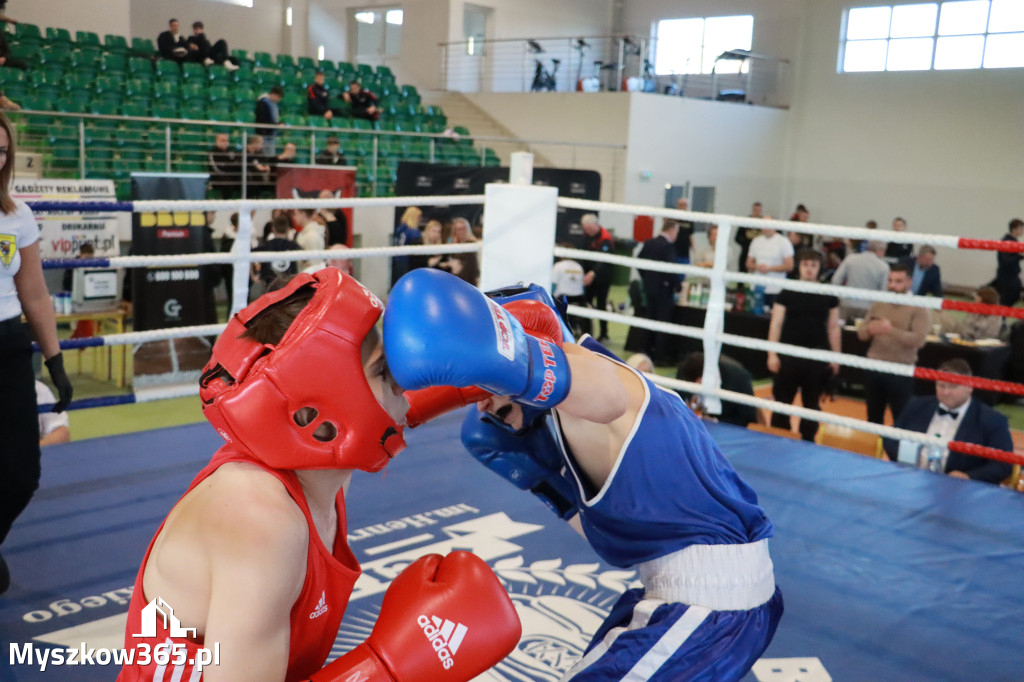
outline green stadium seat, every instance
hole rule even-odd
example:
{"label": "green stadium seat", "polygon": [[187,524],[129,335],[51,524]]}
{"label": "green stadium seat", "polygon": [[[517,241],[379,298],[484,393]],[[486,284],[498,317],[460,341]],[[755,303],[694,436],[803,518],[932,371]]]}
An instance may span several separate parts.
{"label": "green stadium seat", "polygon": [[372,79],[374,75],[373,66],[365,63],[358,63],[355,69],[359,79],[368,81]]}
{"label": "green stadium seat", "polygon": [[[207,72],[206,68],[203,64],[196,62],[184,62],[181,66],[181,75],[184,80],[198,80],[205,81],[207,78]],[[166,63],[167,59],[163,61]]]}
{"label": "green stadium seat", "polygon": [[122,75],[128,71],[128,60],[127,53],[123,52],[109,52],[102,55],[100,59],[100,69],[104,72]]}
{"label": "green stadium seat", "polygon": [[278,54],[274,60],[274,62],[278,69],[283,71],[287,69],[293,71],[297,69],[297,65],[295,60],[291,55],[285,54]]}
{"label": "green stadium seat", "polygon": [[206,71],[206,76],[211,82],[226,83],[232,82],[231,72],[224,66],[220,64],[213,64]]}
{"label": "green stadium seat", "polygon": [[131,57],[128,62],[128,68],[133,77],[140,78],[144,78],[148,79],[152,77],[154,69],[152,60],[142,57]]}
{"label": "green stadium seat", "polygon": [[240,66],[247,66],[251,65],[252,60],[246,50],[242,49],[231,49],[230,53],[238,62]]}
{"label": "green stadium seat", "polygon": [[69,45],[72,43],[72,38],[69,30],[63,28],[47,27],[45,33],[47,42],[51,43],[63,43]]}
{"label": "green stadium seat", "polygon": [[67,92],[74,91],[85,91],[91,93],[95,92],[95,77],[90,73],[69,72],[65,77],[63,81],[64,90]]}
{"label": "green stadium seat", "polygon": [[105,34],[103,41],[104,48],[108,53],[112,53],[126,55],[131,51],[127,39],[123,36],[112,34]]}
{"label": "green stadium seat", "polygon": [[156,72],[157,77],[161,79],[171,79],[176,80],[181,79],[182,71],[178,64],[174,61],[161,59],[155,62]]}
{"label": "green stadium seat", "polygon": [[156,55],[156,50],[152,39],[133,37],[131,41],[131,52],[136,55],[149,58]]}
{"label": "green stadium seat", "polygon": [[79,47],[83,45],[100,46],[100,40],[98,34],[94,32],[78,30],[80,31],[76,31],[75,42]]}
{"label": "green stadium seat", "polygon": [[19,41],[24,40],[33,40],[37,42],[42,42],[43,36],[38,26],[34,24],[22,22],[20,22],[14,25],[15,30],[14,35]]}
{"label": "green stadium seat", "polygon": [[211,83],[207,90],[211,102],[223,101],[226,102],[232,101],[232,89],[229,85],[222,83]]}
{"label": "green stadium seat", "polygon": [[317,70],[317,65],[313,58],[309,57],[298,57],[296,61],[296,65],[300,70],[309,69]]}
{"label": "green stadium seat", "polygon": [[102,48],[97,45],[86,45],[70,52],[67,59],[68,66],[80,72],[85,70],[92,71],[100,69],[101,59],[104,55]]}
{"label": "green stadium seat", "polygon": [[153,93],[154,100],[178,100],[180,97],[180,86],[177,81],[169,80],[158,81],[154,84]]}
{"label": "green stadium seat", "polygon": [[122,90],[126,98],[138,97],[147,100],[151,98],[153,90],[153,81],[148,79],[135,78],[131,78],[123,82]]}
{"label": "green stadium seat", "polygon": [[376,69],[376,74],[380,77],[390,77],[393,81],[394,75],[390,68],[384,65],[378,65]]}
{"label": "green stadium seat", "polygon": [[499,157],[495,151],[490,148],[485,148],[485,165],[489,167],[497,167],[501,165],[501,161]]}
{"label": "green stadium seat", "polygon": [[147,97],[142,99],[128,99],[122,106],[122,111],[125,116],[134,117],[148,117],[150,113],[150,99]]}
{"label": "green stadium seat", "polygon": [[64,69],[70,61],[70,56],[73,50],[70,44],[59,43],[50,45],[38,53],[38,60],[43,67],[52,65]]}
{"label": "green stadium seat", "polygon": [[267,52],[254,52],[254,66],[259,69],[271,69],[276,67],[276,64],[273,55]]}
{"label": "green stadium seat", "polygon": [[208,91],[205,81],[201,81],[197,82],[193,80],[189,80],[182,85],[179,91],[182,99],[187,101],[190,100],[197,100],[208,101]]}

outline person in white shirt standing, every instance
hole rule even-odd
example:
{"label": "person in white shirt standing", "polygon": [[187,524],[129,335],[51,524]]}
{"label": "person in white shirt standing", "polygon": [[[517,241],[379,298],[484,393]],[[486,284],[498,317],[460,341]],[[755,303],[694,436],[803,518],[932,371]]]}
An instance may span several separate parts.
{"label": "person in white shirt standing", "polygon": [[[566,258],[564,259],[557,259],[552,268],[551,278],[552,286],[552,296],[558,301],[564,296],[569,304],[587,306],[587,300],[584,294],[584,269],[582,265],[574,260]],[[582,327],[580,318],[569,316],[569,323],[575,335],[579,336]]]}
{"label": "person in white shirt standing", "polygon": [[[766,275],[774,278],[785,279],[794,266],[794,249],[789,239],[770,228],[763,228],[761,234],[751,242],[747,257],[746,264],[748,272]],[[765,308],[770,309],[777,295],[782,290],[781,286],[768,284],[765,288]]]}

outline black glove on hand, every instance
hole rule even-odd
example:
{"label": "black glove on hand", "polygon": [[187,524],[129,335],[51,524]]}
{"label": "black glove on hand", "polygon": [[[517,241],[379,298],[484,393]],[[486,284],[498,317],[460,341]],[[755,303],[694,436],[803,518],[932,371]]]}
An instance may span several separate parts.
{"label": "black glove on hand", "polygon": [[53,412],[61,412],[65,410],[72,399],[73,392],[73,388],[64,368],[63,358],[61,352],[44,361],[48,370],[52,381],[58,392],[59,398],[58,402],[54,405]]}

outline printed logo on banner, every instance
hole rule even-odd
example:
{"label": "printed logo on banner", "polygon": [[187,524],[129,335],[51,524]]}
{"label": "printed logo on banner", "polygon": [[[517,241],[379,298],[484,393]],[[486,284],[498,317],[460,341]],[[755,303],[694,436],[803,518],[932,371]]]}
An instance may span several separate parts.
{"label": "printed logo on banner", "polygon": [[415,183],[416,187],[424,188],[428,188],[433,186],[433,179],[428,176],[420,175],[416,177],[416,181]]}
{"label": "printed logo on banner", "polygon": [[456,178],[453,185],[455,190],[470,190],[470,178]]}
{"label": "printed logo on banner", "polygon": [[168,299],[164,304],[163,309],[165,316],[170,319],[179,319],[181,315],[182,306],[177,299]]}
{"label": "printed logo on banner", "polygon": [[196,628],[182,628],[179,620],[174,614],[173,608],[164,600],[160,597],[156,597],[147,604],[142,610],[140,619],[141,625],[141,632],[132,634],[134,638],[154,638],[157,634],[157,616],[159,615],[163,623],[163,627],[169,631],[169,636],[175,638],[196,637]]}

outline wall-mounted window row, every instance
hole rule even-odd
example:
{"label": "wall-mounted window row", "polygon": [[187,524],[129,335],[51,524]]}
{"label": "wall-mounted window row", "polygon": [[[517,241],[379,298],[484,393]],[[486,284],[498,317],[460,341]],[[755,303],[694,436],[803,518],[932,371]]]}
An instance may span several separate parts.
{"label": "wall-mounted window row", "polygon": [[752,45],[753,23],[754,17],[750,15],[703,17],[660,20],[654,27],[654,64],[656,75],[688,74],[735,73],[741,68],[746,68],[746,62],[738,61],[716,62],[724,52],[732,50],[750,50]]}
{"label": "wall-mounted window row", "polygon": [[1024,67],[1024,0],[951,0],[943,2],[904,4],[891,6],[853,7],[846,10],[843,18],[837,72],[861,72],[1008,68]]}

